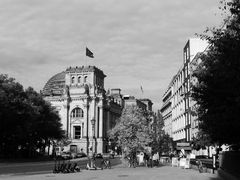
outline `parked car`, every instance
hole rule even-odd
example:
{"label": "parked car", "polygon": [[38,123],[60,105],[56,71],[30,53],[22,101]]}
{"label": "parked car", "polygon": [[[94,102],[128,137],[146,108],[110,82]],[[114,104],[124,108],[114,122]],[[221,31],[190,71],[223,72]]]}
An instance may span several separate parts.
{"label": "parked car", "polygon": [[76,154],[76,158],[80,158],[87,157],[87,155],[85,153],[81,152]]}

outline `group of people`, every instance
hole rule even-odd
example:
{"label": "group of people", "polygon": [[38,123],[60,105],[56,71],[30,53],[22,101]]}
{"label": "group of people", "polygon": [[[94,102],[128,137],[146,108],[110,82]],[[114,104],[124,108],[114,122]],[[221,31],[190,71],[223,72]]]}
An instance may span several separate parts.
{"label": "group of people", "polygon": [[[159,166],[159,155],[158,153],[152,154],[154,155],[145,153],[144,154],[143,156],[144,162],[143,164],[148,167],[155,167]],[[139,164],[141,164],[140,161]]]}
{"label": "group of people", "polygon": [[86,167],[86,169],[91,170],[105,169],[109,168],[107,169],[111,169],[111,166],[110,157],[106,158],[104,158],[100,153],[98,157],[96,153],[91,153],[88,157],[88,161]]}
{"label": "group of people", "polygon": [[135,154],[129,155],[126,157],[128,160],[129,165],[127,166],[132,167],[136,167],[138,165],[143,165],[150,168],[152,167],[156,167],[159,166],[159,155],[158,153],[152,154],[154,155],[150,154],[141,152],[137,155]]}

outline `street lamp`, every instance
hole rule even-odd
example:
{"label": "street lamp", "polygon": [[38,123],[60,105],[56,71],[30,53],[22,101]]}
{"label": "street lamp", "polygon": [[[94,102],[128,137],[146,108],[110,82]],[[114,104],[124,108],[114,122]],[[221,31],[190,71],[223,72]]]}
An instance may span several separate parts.
{"label": "street lamp", "polygon": [[94,144],[95,132],[95,124],[96,120],[94,118],[91,120],[92,128],[92,151],[94,154],[95,150]]}
{"label": "street lamp", "polygon": [[94,144],[95,130],[95,119],[93,119],[95,118],[91,119],[92,131],[92,146],[90,150],[91,151],[93,152],[90,152],[90,157],[89,155],[90,161],[90,168],[94,168],[94,157],[95,149]]}

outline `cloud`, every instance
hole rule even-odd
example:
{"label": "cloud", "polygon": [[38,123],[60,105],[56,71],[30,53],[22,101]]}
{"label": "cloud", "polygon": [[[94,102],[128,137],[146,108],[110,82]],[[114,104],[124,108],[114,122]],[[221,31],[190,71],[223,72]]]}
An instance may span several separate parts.
{"label": "cloud", "polygon": [[[114,0],[104,0],[100,1],[96,0],[50,0],[46,1],[36,0],[1,0],[0,5],[1,9],[0,14],[0,72],[9,74],[13,76],[25,86],[32,86],[38,90],[42,89],[47,80],[53,75],[66,69],[66,67],[86,64],[95,65],[101,69],[107,74],[106,83],[106,89],[109,87],[119,87],[137,95],[139,84],[144,86],[146,98],[153,98],[152,100],[159,109],[161,102],[161,95],[168,85],[174,74],[176,74],[182,63],[182,50],[188,38],[193,36],[196,33],[200,33],[208,26],[219,25],[221,17],[216,16],[218,4],[218,0],[206,0],[198,1],[184,0],[175,1],[173,0],[166,1],[152,0],[124,0],[120,1]],[[93,51],[96,58],[89,60],[84,57],[84,49],[86,45]]]}

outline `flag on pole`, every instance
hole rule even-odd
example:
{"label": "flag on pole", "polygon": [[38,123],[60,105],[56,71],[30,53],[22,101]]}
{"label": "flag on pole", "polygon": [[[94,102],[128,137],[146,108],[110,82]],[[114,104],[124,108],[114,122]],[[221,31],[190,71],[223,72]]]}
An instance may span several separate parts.
{"label": "flag on pole", "polygon": [[140,88],[142,92],[143,94],[144,92],[142,86],[140,86]]}
{"label": "flag on pole", "polygon": [[94,58],[94,56],[92,52],[86,47],[86,56],[91,57],[89,58]]}

